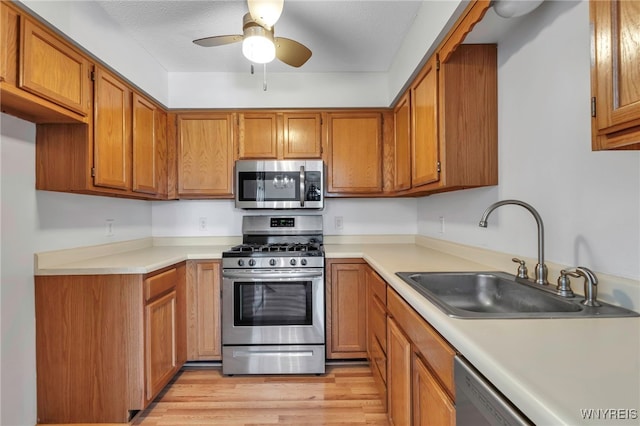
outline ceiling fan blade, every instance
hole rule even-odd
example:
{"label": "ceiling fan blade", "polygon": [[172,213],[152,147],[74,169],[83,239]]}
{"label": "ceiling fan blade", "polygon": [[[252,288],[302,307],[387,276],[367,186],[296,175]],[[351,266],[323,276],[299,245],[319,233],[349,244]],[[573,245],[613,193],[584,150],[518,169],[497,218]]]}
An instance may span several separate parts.
{"label": "ceiling fan blade", "polygon": [[284,0],[247,0],[249,12],[253,20],[260,25],[268,29],[271,29],[277,21],[282,13]]}
{"label": "ceiling fan blade", "polygon": [[244,36],[240,35],[224,35],[222,36],[215,36],[209,37],[193,40],[193,43],[203,47],[212,47],[224,45],[242,41]]}
{"label": "ceiling fan blade", "polygon": [[312,55],[312,51],[299,42],[287,38],[279,37],[275,37],[274,40],[276,48],[276,57],[281,61],[293,67],[301,67]]}

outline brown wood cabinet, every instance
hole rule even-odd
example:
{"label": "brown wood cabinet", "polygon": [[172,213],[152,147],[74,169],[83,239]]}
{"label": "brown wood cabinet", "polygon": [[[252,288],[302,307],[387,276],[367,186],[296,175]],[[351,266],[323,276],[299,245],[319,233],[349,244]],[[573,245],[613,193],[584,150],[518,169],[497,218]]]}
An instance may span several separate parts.
{"label": "brown wood cabinet", "polygon": [[412,173],[411,160],[413,157],[411,147],[411,110],[411,92],[407,91],[394,107],[394,130],[393,153],[393,191],[400,191],[411,188],[412,182]]}
{"label": "brown wood cabinet", "polygon": [[418,186],[438,181],[440,169],[438,134],[438,99],[437,58],[434,54],[426,64],[411,86],[411,154],[412,164],[411,169],[412,173],[411,177],[413,186]]}
{"label": "brown wood cabinet", "polygon": [[411,360],[412,354],[410,342],[394,319],[390,317],[387,322],[387,329],[388,333],[387,342],[387,375],[388,415],[391,425],[400,426],[411,425],[412,413],[412,401]]}
{"label": "brown wood cabinet", "polygon": [[168,192],[168,169],[167,128],[166,114],[159,106],[138,94],[122,79],[97,64],[94,75],[94,112],[92,120],[87,124],[38,124],[36,134],[36,188],[42,190],[83,193],[147,199],[166,199]]}
{"label": "brown wood cabinet", "polygon": [[590,0],[590,12],[593,35],[591,78],[592,106],[592,150],[615,149],[640,149],[640,55],[638,55],[638,28],[640,28],[640,4],[636,1],[602,1]]}
{"label": "brown wood cabinet", "polygon": [[178,136],[177,151],[178,179],[178,197],[183,198],[233,198],[234,135],[235,117],[233,113],[201,113],[177,113],[177,132]]}
{"label": "brown wood cabinet", "polygon": [[367,354],[375,382],[382,398],[385,409],[387,405],[387,341],[386,308],[386,282],[371,268],[367,266],[367,332]]}
{"label": "brown wood cabinet", "polygon": [[2,111],[36,123],[57,122],[88,122],[91,110],[91,93],[89,77],[89,61],[79,51],[11,3],[3,1],[0,5],[0,81]]}
{"label": "brown wood cabinet", "polygon": [[125,190],[130,189],[132,151],[131,147],[132,93],[128,86],[121,80],[98,65],[95,72],[94,101],[94,165],[92,171],[95,186]]}
{"label": "brown wood cabinet", "polygon": [[278,137],[277,114],[268,112],[242,112],[238,114],[238,158],[243,159],[276,159],[278,156]]}
{"label": "brown wood cabinet", "polygon": [[455,389],[453,375],[453,366],[455,351],[426,321],[391,288],[387,286],[388,335],[387,364],[389,417],[392,424],[412,425],[455,425]]}
{"label": "brown wood cabinet", "polygon": [[353,112],[335,112],[327,113],[327,143],[328,147],[327,172],[327,192],[342,194],[369,194],[381,193],[383,188],[383,171],[382,167],[383,149],[382,112],[355,111]]}
{"label": "brown wood cabinet", "polygon": [[238,117],[238,159],[304,159],[321,158],[322,152],[322,117],[320,112],[312,111],[276,111],[246,112],[239,112]]}
{"label": "brown wood cabinet", "polygon": [[187,261],[187,359],[194,361],[208,361],[221,360],[221,265],[219,261]]}
{"label": "brown wood cabinet", "polygon": [[327,273],[326,282],[326,309],[327,359],[344,359],[367,358],[366,313],[366,303],[367,299],[366,280],[367,264],[361,259],[327,259],[326,268]]}
{"label": "brown wood cabinet", "polygon": [[36,351],[38,423],[127,423],[136,410],[142,410],[170,378],[168,370],[177,371],[186,358],[185,331],[185,268],[184,263],[147,276],[143,275],[35,276],[36,329]]}
{"label": "brown wood cabinet", "polygon": [[132,148],[133,155],[132,160],[132,191],[154,195],[159,194],[166,195],[168,190],[167,181],[167,114],[161,108],[137,93],[133,93]]}

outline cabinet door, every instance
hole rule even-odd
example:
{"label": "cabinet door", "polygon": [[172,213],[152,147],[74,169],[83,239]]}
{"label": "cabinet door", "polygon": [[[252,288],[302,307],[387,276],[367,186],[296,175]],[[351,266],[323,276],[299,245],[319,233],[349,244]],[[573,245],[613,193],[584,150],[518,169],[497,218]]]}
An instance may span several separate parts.
{"label": "cabinet door", "polygon": [[366,335],[366,263],[332,263],[330,269],[330,282],[328,286],[330,301],[330,318],[328,330],[328,358],[366,358],[367,343]]}
{"label": "cabinet door", "polygon": [[182,114],[178,116],[178,194],[184,197],[231,197],[233,193],[233,128],[234,118],[232,113],[212,114]]}
{"label": "cabinet door", "polygon": [[9,83],[16,85],[17,80],[18,60],[19,30],[19,22],[20,18],[18,12],[8,6],[4,1],[0,3],[0,81]]}
{"label": "cabinet door", "polygon": [[399,101],[394,110],[394,155],[393,190],[398,191],[411,188],[411,130],[411,125],[410,92],[407,92]]}
{"label": "cabinet door", "polygon": [[157,395],[173,376],[178,367],[177,360],[176,331],[176,291],[172,291],[166,295],[148,304],[145,308],[145,363],[146,385],[146,400],[150,401]]}
{"label": "cabinet door", "polygon": [[94,105],[94,185],[125,190],[130,188],[131,160],[131,91],[123,82],[101,68],[96,66]]}
{"label": "cabinet door", "polygon": [[89,80],[89,65],[87,60],[79,53],[45,30],[28,19],[22,19],[21,26],[20,65],[20,76],[19,87],[83,115],[88,115],[90,111]]}
{"label": "cabinet door", "polygon": [[277,117],[275,113],[239,113],[239,122],[238,157],[241,159],[249,159],[253,158],[262,159],[274,159],[278,158],[277,145]]}
{"label": "cabinet door", "polygon": [[412,414],[411,385],[411,347],[410,342],[396,323],[392,318],[388,318],[387,327],[387,365],[388,413],[391,425],[400,426],[411,425]]}
{"label": "cabinet door", "polygon": [[634,148],[640,148],[640,129],[636,128],[632,134],[626,133],[612,134],[633,127],[640,126],[640,63],[638,31],[640,27],[640,1],[598,1],[592,0],[590,4],[595,46],[595,67],[592,71],[592,94],[595,98],[595,123],[594,130],[597,135],[609,135],[598,140],[594,134],[594,148],[598,149],[619,147],[631,144],[639,144]]}
{"label": "cabinet door", "polygon": [[378,193],[382,191],[382,114],[373,112],[363,112],[359,113],[328,113],[328,139],[329,149],[328,176],[327,180],[328,192],[339,193]]}
{"label": "cabinet door", "polygon": [[411,88],[411,115],[412,127],[411,131],[412,159],[412,186],[418,186],[437,181],[439,177],[438,114],[438,90],[436,65],[437,59],[434,54],[427,63]]}
{"label": "cabinet door", "polygon": [[413,379],[413,426],[429,426],[433,425],[446,426],[455,426],[455,407],[440,385],[419,357],[413,354],[413,366],[414,370]]}
{"label": "cabinet door", "polygon": [[133,131],[132,135],[133,151],[133,191],[154,194],[158,193],[159,167],[159,160],[160,148],[156,131],[156,125],[158,113],[158,108],[152,103],[135,93],[133,95]]}
{"label": "cabinet door", "polygon": [[318,113],[283,113],[283,142],[282,157],[285,159],[298,159],[321,158],[321,115]]}
{"label": "cabinet door", "polygon": [[197,262],[193,261],[188,263],[188,326],[188,339],[187,343],[189,360],[221,360],[221,330],[220,287],[221,276],[220,263],[211,261]]}

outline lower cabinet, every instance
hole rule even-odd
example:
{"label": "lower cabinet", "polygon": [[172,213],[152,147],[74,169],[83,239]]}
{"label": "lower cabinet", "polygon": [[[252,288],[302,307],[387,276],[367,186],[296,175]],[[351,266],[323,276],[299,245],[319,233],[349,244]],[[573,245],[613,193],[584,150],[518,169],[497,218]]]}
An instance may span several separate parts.
{"label": "lower cabinet", "polygon": [[366,316],[366,273],[368,266],[362,259],[326,259],[326,313],[327,359],[354,359],[367,357]]}
{"label": "lower cabinet", "polygon": [[367,287],[367,353],[373,376],[382,397],[385,401],[390,425],[397,426],[455,425],[455,391],[453,379],[453,362],[456,351],[371,268],[366,265]]}
{"label": "lower cabinet", "polygon": [[455,351],[444,339],[391,288],[387,287],[387,317],[388,343],[387,353],[388,363],[387,367],[388,383],[388,411],[390,423],[394,425],[455,425],[455,390],[453,378],[453,366]]}
{"label": "lower cabinet", "polygon": [[217,361],[221,359],[221,261],[206,261],[187,261],[187,358],[191,361]]}
{"label": "lower cabinet", "polygon": [[180,368],[186,359],[185,318],[185,263],[152,274],[41,276],[35,278],[37,401],[37,423],[127,423],[136,411],[144,409]]}

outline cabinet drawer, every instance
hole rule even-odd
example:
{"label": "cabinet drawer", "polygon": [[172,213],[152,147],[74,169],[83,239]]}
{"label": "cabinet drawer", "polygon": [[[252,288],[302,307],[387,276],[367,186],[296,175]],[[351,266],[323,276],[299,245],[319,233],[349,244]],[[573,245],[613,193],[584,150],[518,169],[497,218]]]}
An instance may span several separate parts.
{"label": "cabinet drawer", "polygon": [[370,341],[370,356],[372,370],[376,370],[379,375],[382,379],[385,384],[386,382],[387,375],[386,370],[387,368],[386,363],[386,351],[383,347],[378,339],[373,335],[369,335]]}
{"label": "cabinet drawer", "polygon": [[368,282],[369,287],[373,294],[381,301],[383,306],[386,304],[386,282],[374,271],[370,269],[368,276],[369,277]]}
{"label": "cabinet drawer", "polygon": [[394,291],[389,287],[387,297],[387,307],[389,314],[400,326],[412,342],[417,350],[427,363],[429,367],[437,377],[454,401],[455,395],[453,373],[453,365],[455,352],[451,346],[420,316]]}
{"label": "cabinet drawer", "polygon": [[157,297],[175,288],[177,281],[177,269],[172,269],[146,279],[144,285],[144,289],[145,301],[148,301]]}
{"label": "cabinet drawer", "polygon": [[370,298],[369,315],[369,325],[370,329],[369,334],[375,336],[381,347],[384,353],[386,353],[387,340],[386,333],[386,312],[384,306],[376,296]]}

